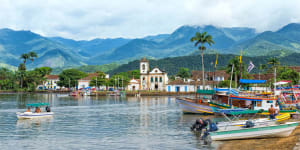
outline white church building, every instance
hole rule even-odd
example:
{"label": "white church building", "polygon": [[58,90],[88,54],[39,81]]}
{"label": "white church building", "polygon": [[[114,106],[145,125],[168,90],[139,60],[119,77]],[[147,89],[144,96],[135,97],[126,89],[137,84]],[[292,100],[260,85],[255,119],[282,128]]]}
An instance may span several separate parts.
{"label": "white church building", "polygon": [[[144,58],[140,60],[140,80],[137,80],[133,79],[130,81],[129,82],[127,89],[130,90],[148,90],[165,91],[165,88],[168,83],[168,77],[166,72],[162,70],[157,67],[154,67],[151,71],[149,65],[149,61]],[[136,86],[137,82],[139,82],[139,86]],[[135,85],[133,85],[134,83]],[[132,87],[134,86],[134,88]]]}

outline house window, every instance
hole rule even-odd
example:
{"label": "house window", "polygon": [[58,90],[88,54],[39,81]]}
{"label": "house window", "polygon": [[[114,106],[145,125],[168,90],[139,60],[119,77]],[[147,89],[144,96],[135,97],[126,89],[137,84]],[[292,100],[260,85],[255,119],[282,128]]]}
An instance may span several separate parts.
{"label": "house window", "polygon": [[155,82],[158,82],[158,78],[156,76],[155,78]]}
{"label": "house window", "polygon": [[160,82],[162,82],[162,77],[160,77]]}
{"label": "house window", "polygon": [[153,77],[151,77],[151,82],[153,82]]}

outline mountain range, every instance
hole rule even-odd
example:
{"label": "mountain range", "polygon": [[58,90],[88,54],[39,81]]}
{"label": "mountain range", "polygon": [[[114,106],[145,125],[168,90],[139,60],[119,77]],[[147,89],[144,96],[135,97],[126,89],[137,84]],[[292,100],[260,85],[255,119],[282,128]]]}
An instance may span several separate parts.
{"label": "mountain range", "polygon": [[239,54],[242,48],[244,55],[255,56],[264,56],[269,55],[286,56],[292,53],[296,53],[300,52],[300,24],[296,23],[291,23],[274,32],[270,31],[266,31],[258,34],[254,28],[238,27],[227,28],[221,27],[216,27],[211,25],[203,26],[181,26],[173,32],[169,34],[162,34],[134,39],[119,38],[105,39],[81,40],[76,40],[59,37],[45,37],[30,31],[17,31],[10,29],[0,29],[0,66],[10,67],[12,68],[17,66],[23,61],[19,58],[22,53],[33,51],[37,53],[39,57],[31,64],[35,67],[46,66],[64,68],[85,65],[97,65],[113,63],[124,63],[144,57],[156,59],[171,57],[191,55],[199,54],[194,44],[190,42],[190,38],[194,36],[196,32],[206,32],[213,36],[215,44],[209,47],[207,51],[216,52],[224,54]]}

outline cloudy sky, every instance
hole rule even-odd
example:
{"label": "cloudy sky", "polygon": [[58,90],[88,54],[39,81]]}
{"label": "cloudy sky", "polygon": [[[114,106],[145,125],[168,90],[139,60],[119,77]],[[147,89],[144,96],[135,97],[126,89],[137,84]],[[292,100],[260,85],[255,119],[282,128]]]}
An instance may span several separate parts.
{"label": "cloudy sky", "polygon": [[143,37],[147,35],[153,35],[163,33],[170,33],[182,25],[204,25],[211,24],[216,26],[229,27],[243,26],[244,27],[255,27],[259,33],[266,30],[276,30],[289,23],[294,22],[300,22],[300,0],[0,0],[0,28],[9,28],[19,30],[30,30],[45,36],[61,36],[66,38],[81,39],[106,38],[124,37],[129,38]]}

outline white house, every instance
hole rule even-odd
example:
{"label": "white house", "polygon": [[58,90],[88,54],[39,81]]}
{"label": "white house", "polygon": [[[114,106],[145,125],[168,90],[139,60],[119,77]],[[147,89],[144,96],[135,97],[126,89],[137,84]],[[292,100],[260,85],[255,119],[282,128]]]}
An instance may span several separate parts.
{"label": "white house", "polygon": [[[90,84],[89,84],[92,79],[92,78],[97,77],[98,73],[89,73],[87,77],[81,78],[83,79],[78,80],[78,89],[87,88],[85,87],[90,87]],[[107,87],[103,86],[99,86],[101,90],[102,89],[104,89]],[[106,80],[107,78],[108,80],[109,76],[107,73],[105,76]]]}
{"label": "white house", "polygon": [[168,78],[167,73],[163,71],[157,67],[153,68],[150,72],[149,63],[149,61],[144,58],[140,60],[140,89],[143,90],[153,90],[164,91],[166,86],[167,83],[168,85]]}
{"label": "white house", "polygon": [[134,78],[130,80],[127,86],[127,90],[130,91],[135,91],[140,90],[140,80],[136,79],[135,80]]}
{"label": "white house", "polygon": [[41,88],[45,89],[52,90],[60,89],[60,86],[57,85],[57,83],[59,80],[59,79],[58,75],[47,75],[45,76],[46,80],[47,81],[43,81],[43,87]]}

